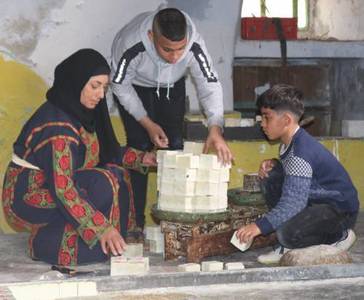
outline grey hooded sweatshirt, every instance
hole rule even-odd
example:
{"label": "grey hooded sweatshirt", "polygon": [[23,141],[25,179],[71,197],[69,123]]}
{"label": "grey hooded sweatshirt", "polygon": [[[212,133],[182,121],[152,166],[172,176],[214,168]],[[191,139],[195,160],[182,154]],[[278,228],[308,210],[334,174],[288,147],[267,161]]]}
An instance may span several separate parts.
{"label": "grey hooded sweatshirt", "polygon": [[196,31],[195,26],[189,16],[184,13],[187,21],[187,34],[188,42],[185,51],[176,64],[170,64],[164,61],[157,53],[153,43],[148,36],[148,31],[152,29],[152,24],[154,16],[157,11],[140,14],[118,32],[113,42],[111,55],[112,81],[111,85],[113,92],[118,98],[122,106],[138,121],[147,115],[142,103],[132,85],[133,84],[140,86],[156,88],[157,95],[159,95],[159,88],[167,88],[167,99],[168,97],[170,88],[189,71],[197,88],[197,95],[208,121],[208,126],[214,125],[223,126],[223,96],[221,84],[218,79],[217,74],[212,65],[211,59],[206,49],[205,43],[199,33]]}

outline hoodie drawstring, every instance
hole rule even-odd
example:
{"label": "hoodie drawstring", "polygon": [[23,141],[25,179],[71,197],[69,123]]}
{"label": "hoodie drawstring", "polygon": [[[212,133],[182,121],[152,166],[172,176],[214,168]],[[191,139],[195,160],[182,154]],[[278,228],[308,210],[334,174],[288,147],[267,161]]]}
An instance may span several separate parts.
{"label": "hoodie drawstring", "polygon": [[169,96],[170,88],[170,79],[172,70],[171,69],[173,68],[173,64],[169,69],[167,81],[167,93],[166,97],[169,101],[170,100]]}
{"label": "hoodie drawstring", "polygon": [[158,62],[158,70],[157,85],[156,93],[159,101],[160,98],[160,73],[161,71],[160,62]]}

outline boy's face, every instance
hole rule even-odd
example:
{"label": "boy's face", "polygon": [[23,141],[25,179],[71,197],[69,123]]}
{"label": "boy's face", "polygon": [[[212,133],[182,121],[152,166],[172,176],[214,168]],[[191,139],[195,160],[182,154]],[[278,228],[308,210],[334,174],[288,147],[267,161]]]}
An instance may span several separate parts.
{"label": "boy's face", "polygon": [[280,139],[285,135],[287,128],[287,117],[285,113],[283,112],[278,112],[269,108],[266,108],[262,107],[261,109],[262,119],[261,126],[263,131],[270,141],[271,140],[276,140]]}

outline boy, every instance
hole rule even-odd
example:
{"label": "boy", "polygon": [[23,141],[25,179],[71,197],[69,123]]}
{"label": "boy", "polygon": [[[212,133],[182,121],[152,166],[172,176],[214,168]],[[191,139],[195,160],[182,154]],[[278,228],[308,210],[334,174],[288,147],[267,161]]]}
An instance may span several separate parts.
{"label": "boy", "polygon": [[269,140],[279,140],[281,143],[279,160],[273,159],[263,161],[259,170],[263,195],[270,210],[261,218],[254,223],[244,226],[238,230],[237,236],[241,242],[246,242],[261,234],[266,235],[276,230],[279,245],[275,250],[269,253],[258,257],[258,261],[264,264],[277,263],[287,250],[306,247],[319,244],[330,244],[345,250],[349,249],[354,243],[356,239],[355,234],[352,229],[355,224],[359,206],[357,192],[348,174],[339,161],[322,145],[298,125],[304,111],[301,92],[293,86],[278,84],[265,92],[258,98],[257,106],[262,116],[261,128]]}

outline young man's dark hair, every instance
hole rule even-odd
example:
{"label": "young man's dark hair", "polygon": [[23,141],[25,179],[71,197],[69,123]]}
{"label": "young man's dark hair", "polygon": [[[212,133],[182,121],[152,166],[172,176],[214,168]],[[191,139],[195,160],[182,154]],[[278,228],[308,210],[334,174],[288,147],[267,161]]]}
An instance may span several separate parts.
{"label": "young man's dark hair", "polygon": [[167,8],[159,11],[155,16],[153,22],[153,32],[157,35],[161,34],[169,40],[174,41],[180,41],[185,38],[186,34],[186,18],[182,12],[175,8]]}
{"label": "young man's dark hair", "polygon": [[277,84],[272,87],[259,96],[257,100],[257,107],[260,112],[262,107],[271,109],[277,111],[289,111],[293,113],[297,118],[297,120],[300,120],[304,112],[304,105],[302,101],[303,97],[302,92],[295,87],[290,85],[284,84]]}

